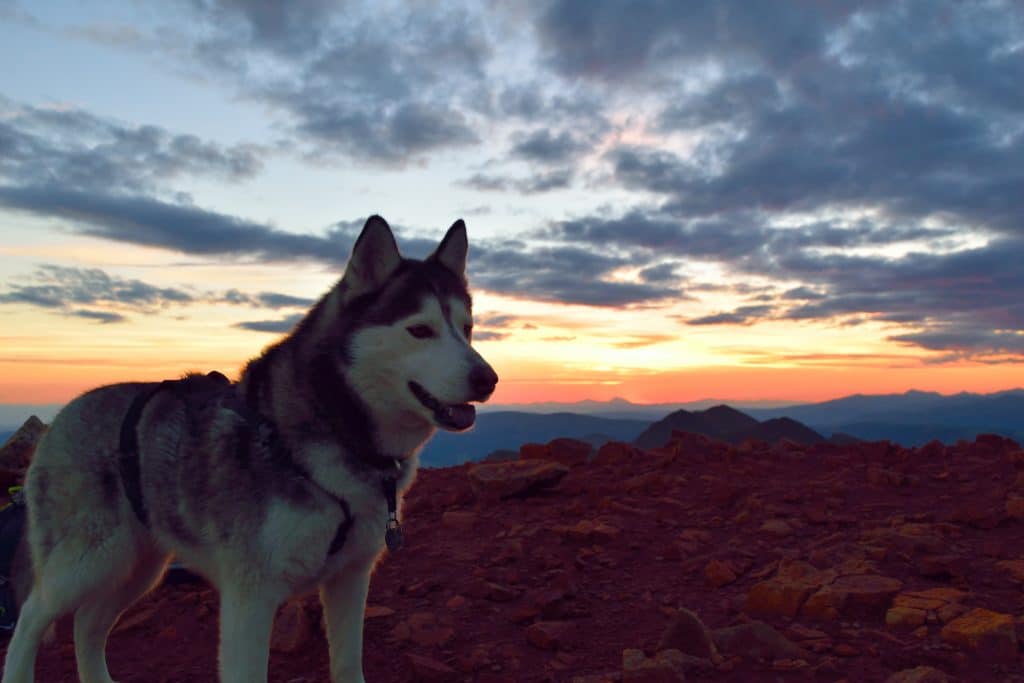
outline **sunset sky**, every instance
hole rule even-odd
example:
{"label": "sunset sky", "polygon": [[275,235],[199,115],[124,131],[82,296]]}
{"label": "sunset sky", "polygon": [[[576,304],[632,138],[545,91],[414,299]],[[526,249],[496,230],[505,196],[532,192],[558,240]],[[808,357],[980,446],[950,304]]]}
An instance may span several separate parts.
{"label": "sunset sky", "polygon": [[246,360],[287,330],[340,276],[353,240],[368,215],[379,212],[392,224],[405,255],[424,257],[459,216],[468,224],[478,346],[502,376],[495,403],[623,398],[646,403],[697,399],[818,401],[854,393],[992,391],[1024,386],[1024,6],[1018,2],[642,1],[277,3],[253,0],[97,3],[0,1],[0,404],[60,403],[97,384],[218,368],[234,376]]}

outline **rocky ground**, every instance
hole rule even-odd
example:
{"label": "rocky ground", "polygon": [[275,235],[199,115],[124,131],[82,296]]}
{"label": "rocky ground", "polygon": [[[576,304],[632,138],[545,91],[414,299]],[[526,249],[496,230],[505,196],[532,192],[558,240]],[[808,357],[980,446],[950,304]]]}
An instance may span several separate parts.
{"label": "rocky ground", "polygon": [[[664,448],[644,451],[612,442],[588,457],[589,446],[565,440],[523,447],[518,460],[423,471],[407,500],[403,521],[407,546],[382,561],[373,579],[365,630],[365,666],[367,681],[582,681],[905,681],[1024,681],[1020,649],[1024,639],[1024,453],[1017,444],[994,436],[949,447],[936,443],[908,450],[887,443],[811,446],[749,442],[737,447],[678,432]],[[125,614],[109,640],[110,669],[120,682],[215,681],[216,596],[204,583],[168,582]],[[315,598],[288,603],[279,615],[270,662],[271,682],[293,683],[327,682],[327,655]],[[63,620],[56,641],[40,650],[38,681],[76,681],[69,621]]]}

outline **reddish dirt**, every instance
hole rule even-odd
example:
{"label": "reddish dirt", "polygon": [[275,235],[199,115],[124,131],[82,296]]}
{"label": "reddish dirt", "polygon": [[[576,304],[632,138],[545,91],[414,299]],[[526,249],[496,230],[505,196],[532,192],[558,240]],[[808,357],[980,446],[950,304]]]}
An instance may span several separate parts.
{"label": "reddish dirt", "polygon": [[[585,464],[570,443],[523,449],[528,460],[482,466],[517,470],[542,465],[542,483],[508,499],[509,482],[491,489],[500,476],[482,477],[476,490],[469,476],[475,465],[423,471],[406,500],[403,523],[407,547],[383,559],[373,579],[365,630],[365,672],[370,682],[410,681],[658,681],[683,680],[680,674],[634,671],[635,662],[673,659],[658,650],[679,648],[703,659],[674,656],[690,680],[731,681],[819,680],[885,681],[895,672],[927,664],[960,681],[1023,681],[1018,633],[1024,634],[1024,453],[1015,442],[985,436],[972,443],[905,449],[883,442],[848,446],[747,443],[737,448],[678,432],[665,448],[645,452],[611,444]],[[202,583],[164,585],[127,612],[109,641],[109,669],[121,683],[216,681],[216,594]],[[270,680],[279,683],[327,682],[327,654],[315,599],[309,597],[280,619],[270,660]],[[41,648],[37,680],[52,683],[76,681],[69,621],[63,620],[56,642]],[[775,653],[748,641],[729,646],[718,629],[761,619],[780,631]],[[691,632],[660,643],[679,608],[691,609],[714,634],[720,655]],[[957,588],[937,601],[908,593],[933,588]]]}

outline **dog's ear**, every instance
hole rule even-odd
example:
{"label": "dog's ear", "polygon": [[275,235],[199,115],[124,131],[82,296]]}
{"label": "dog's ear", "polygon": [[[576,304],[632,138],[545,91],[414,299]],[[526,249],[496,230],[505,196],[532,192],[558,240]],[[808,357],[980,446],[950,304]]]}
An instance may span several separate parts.
{"label": "dog's ear", "polygon": [[460,218],[452,225],[435,251],[429,258],[437,261],[464,280],[468,249],[468,240],[464,221]]}
{"label": "dog's ear", "polygon": [[398,267],[402,261],[395,239],[388,223],[381,216],[373,215],[368,219],[355,243],[342,281],[348,286],[347,291],[350,296],[356,296],[378,289]]}

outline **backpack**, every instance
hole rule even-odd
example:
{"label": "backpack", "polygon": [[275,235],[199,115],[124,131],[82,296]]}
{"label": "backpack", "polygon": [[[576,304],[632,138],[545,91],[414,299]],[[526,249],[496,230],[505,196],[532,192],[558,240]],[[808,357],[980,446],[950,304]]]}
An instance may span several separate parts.
{"label": "backpack", "polygon": [[11,495],[10,502],[0,509],[0,630],[12,631],[17,621],[18,609],[12,578],[12,564],[26,525],[26,508],[21,487],[12,487],[9,491]]}

